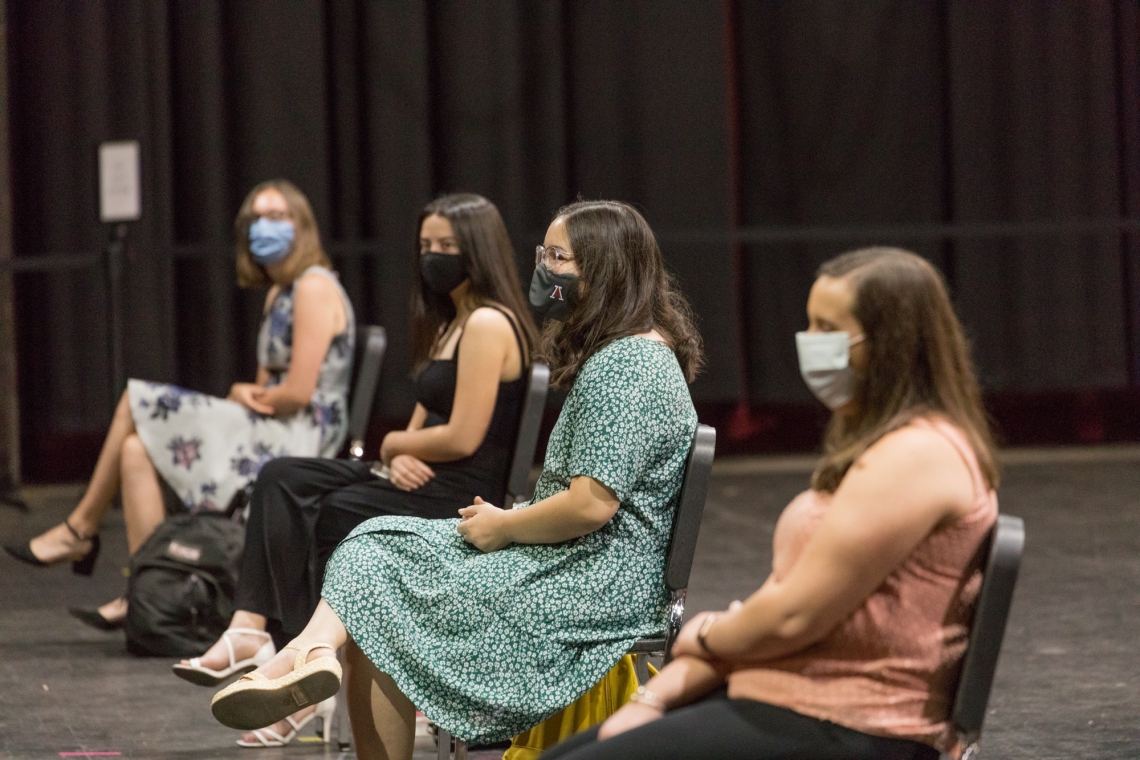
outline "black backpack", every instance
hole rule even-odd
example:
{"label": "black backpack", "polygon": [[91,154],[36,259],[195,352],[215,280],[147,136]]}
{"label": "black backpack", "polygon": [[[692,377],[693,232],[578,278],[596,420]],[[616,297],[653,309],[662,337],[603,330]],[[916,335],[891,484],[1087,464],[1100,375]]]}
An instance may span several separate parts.
{"label": "black backpack", "polygon": [[161,524],[131,559],[128,593],[129,606],[125,626],[128,652],[144,656],[192,657],[203,654],[228,626],[232,613],[238,566],[244,538],[244,528],[224,515],[215,513],[179,514]]}

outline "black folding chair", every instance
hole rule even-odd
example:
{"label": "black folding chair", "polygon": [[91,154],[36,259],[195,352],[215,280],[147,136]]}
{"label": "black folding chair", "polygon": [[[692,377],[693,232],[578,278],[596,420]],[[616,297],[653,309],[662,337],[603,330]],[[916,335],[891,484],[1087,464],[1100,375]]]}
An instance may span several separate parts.
{"label": "black folding chair", "polygon": [[[702,516],[707,494],[715,448],[716,433],[714,428],[699,423],[687,459],[680,494],[672,528],[669,548],[666,556],[665,581],[671,595],[667,628],[660,636],[640,639],[631,648],[629,652],[637,656],[639,679],[648,680],[648,670],[645,660],[648,655],[661,655],[666,663],[670,658],[669,650],[681,628],[686,594]],[[452,737],[443,728],[437,728],[438,760],[447,760],[451,758]],[[467,760],[467,746],[465,740],[454,738],[454,760]]]}
{"label": "black folding chair", "polygon": [[1025,532],[1023,519],[1014,516],[999,515],[991,535],[984,575],[951,714],[951,721],[965,749],[962,760],[971,760],[979,755],[978,745],[1010,609],[1024,546]]}
{"label": "black folding chair", "polygon": [[647,656],[660,655],[666,665],[672,658],[670,650],[682,626],[687,589],[709,485],[716,444],[716,430],[704,424],[698,425],[689,454],[665,565],[665,581],[671,595],[668,626],[662,636],[641,639],[634,644],[630,651],[635,657],[639,680],[643,683],[649,679]]}
{"label": "black folding chair", "polygon": [[349,459],[360,460],[364,454],[364,442],[372,412],[381,369],[387,345],[386,329],[379,326],[364,326],[357,330],[357,340],[359,356],[355,382],[353,386],[350,405],[349,428]]}
{"label": "black folding chair", "polygon": [[536,363],[531,366],[526,394],[521,411],[515,447],[505,490],[506,496],[504,507],[508,508],[528,498],[529,474],[534,461],[534,456],[543,416],[549,385],[550,370],[546,364]]}

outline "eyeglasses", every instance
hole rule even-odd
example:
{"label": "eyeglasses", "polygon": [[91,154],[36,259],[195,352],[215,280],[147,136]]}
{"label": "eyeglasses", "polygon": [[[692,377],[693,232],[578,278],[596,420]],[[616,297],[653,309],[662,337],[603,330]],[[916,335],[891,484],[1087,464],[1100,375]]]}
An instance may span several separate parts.
{"label": "eyeglasses", "polygon": [[538,245],[536,248],[535,265],[545,264],[548,269],[558,263],[573,261],[573,255],[564,250],[554,246],[548,246]]}

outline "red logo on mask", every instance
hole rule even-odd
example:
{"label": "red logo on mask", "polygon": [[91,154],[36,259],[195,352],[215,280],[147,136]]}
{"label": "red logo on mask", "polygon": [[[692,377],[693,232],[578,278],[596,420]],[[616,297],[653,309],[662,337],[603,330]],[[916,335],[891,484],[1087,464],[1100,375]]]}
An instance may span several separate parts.
{"label": "red logo on mask", "polygon": [[561,301],[565,300],[562,295],[562,286],[556,285],[549,298],[556,299]]}

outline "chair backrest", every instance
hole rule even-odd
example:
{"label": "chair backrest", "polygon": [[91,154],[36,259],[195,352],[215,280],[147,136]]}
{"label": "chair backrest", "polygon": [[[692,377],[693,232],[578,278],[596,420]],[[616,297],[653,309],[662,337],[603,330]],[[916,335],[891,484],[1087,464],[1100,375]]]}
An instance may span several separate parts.
{"label": "chair backrest", "polygon": [[672,530],[665,568],[665,582],[670,591],[685,589],[688,583],[710,480],[716,444],[716,430],[710,426],[698,424],[688,456]]}
{"label": "chair backrest", "polygon": [[987,561],[952,711],[952,721],[958,731],[970,742],[976,741],[982,727],[1008,618],[1024,545],[1025,536],[1024,521],[1020,518],[1008,515],[999,515],[991,535]]}
{"label": "chair backrest", "polygon": [[364,441],[372,411],[382,364],[387,345],[386,330],[382,327],[369,325],[358,328],[356,339],[359,354],[357,365],[356,378],[351,394],[349,424],[349,454],[352,459],[360,459],[364,453]]}
{"label": "chair backrest", "polygon": [[547,365],[540,363],[533,363],[530,369],[527,387],[520,414],[520,418],[513,457],[508,474],[506,492],[508,498],[514,500],[524,495],[528,485],[530,469],[533,463],[535,451],[542,421],[549,384],[550,371]]}

